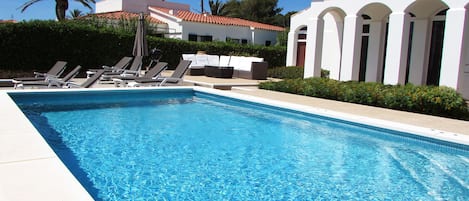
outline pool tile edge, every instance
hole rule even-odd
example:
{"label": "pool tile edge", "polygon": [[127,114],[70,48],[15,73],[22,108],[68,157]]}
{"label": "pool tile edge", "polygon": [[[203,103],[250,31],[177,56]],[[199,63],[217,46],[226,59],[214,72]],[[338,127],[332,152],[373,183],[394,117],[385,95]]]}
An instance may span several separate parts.
{"label": "pool tile edge", "polygon": [[339,112],[297,104],[263,98],[244,94],[236,93],[228,91],[224,91],[201,87],[194,87],[195,91],[205,92],[227,97],[234,98],[257,103],[270,105],[307,113],[346,121],[355,123],[368,125],[406,133],[414,134],[420,136],[427,137],[435,139],[469,146],[469,136],[464,134],[445,131],[428,128],[401,123],[362,116]]}

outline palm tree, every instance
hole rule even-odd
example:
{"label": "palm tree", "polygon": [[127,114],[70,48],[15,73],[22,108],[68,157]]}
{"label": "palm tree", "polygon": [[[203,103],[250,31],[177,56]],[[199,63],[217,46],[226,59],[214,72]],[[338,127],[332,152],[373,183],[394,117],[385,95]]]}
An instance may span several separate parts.
{"label": "palm tree", "polygon": [[82,10],[77,9],[73,9],[75,10],[71,10],[69,13],[68,18],[70,19],[74,19],[85,15],[86,14],[81,11]]}
{"label": "palm tree", "polygon": [[201,4],[200,2],[201,6],[201,13],[205,13],[204,8],[204,0],[201,0]]}
{"label": "palm tree", "polygon": [[[65,20],[66,18],[66,12],[68,8],[69,4],[69,1],[67,0],[55,0],[56,2],[56,7],[55,12],[56,10],[56,16],[59,21]],[[42,0],[29,0],[20,7],[21,11],[22,12],[23,12],[30,6]],[[91,4],[97,3],[94,1],[96,0],[73,0],[79,2],[91,10],[92,10]]]}
{"label": "palm tree", "polygon": [[219,0],[209,0],[209,5],[211,12],[212,15],[223,15],[224,13],[225,4],[223,3]]}

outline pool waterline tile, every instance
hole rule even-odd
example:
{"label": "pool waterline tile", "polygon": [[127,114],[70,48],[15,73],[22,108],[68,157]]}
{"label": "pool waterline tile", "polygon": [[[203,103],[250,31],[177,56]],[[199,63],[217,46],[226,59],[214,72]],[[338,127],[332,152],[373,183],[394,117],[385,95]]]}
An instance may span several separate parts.
{"label": "pool waterline tile", "polygon": [[314,107],[306,105],[292,103],[288,102],[265,98],[230,92],[215,90],[204,88],[198,88],[197,90],[199,91],[216,94],[223,96],[249,101],[261,104],[271,105],[279,107],[321,116],[337,119],[342,121],[351,122],[394,130],[402,132],[409,133],[451,142],[469,145],[469,135],[458,133],[445,131],[403,123],[380,119],[372,118],[366,116],[334,111],[329,109]]}

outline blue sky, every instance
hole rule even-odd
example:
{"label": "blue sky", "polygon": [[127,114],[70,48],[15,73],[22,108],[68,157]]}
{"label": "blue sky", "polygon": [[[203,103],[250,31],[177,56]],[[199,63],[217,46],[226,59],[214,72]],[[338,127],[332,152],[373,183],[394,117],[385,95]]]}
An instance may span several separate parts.
{"label": "blue sky", "polygon": [[[19,21],[37,19],[55,19],[55,0],[43,0],[29,7],[25,12],[21,13],[18,8],[29,0],[0,0],[1,4],[0,9],[0,19],[6,20],[9,19],[13,19]],[[302,10],[310,6],[311,0],[279,0],[278,7],[284,8],[283,13],[291,11],[297,11]],[[180,3],[190,4],[193,11],[200,11],[200,0],[166,0],[168,1]],[[69,0],[69,9],[67,13],[71,10],[78,9],[86,13],[90,12],[94,12],[85,7],[81,6],[81,4],[76,2],[73,0]],[[205,0],[206,8],[208,8],[208,0]]]}

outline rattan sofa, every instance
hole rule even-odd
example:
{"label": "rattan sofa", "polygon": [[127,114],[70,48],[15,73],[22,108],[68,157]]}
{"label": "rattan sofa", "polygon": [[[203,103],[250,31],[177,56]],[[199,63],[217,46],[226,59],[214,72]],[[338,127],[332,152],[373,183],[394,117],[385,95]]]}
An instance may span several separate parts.
{"label": "rattan sofa", "polygon": [[[234,56],[224,56],[200,54],[183,54],[182,57],[185,60],[190,60],[193,62],[189,68],[189,75],[202,75],[205,71],[203,70],[205,66],[233,67],[233,77],[248,79],[261,80],[267,79],[267,75],[268,63],[263,60],[263,58],[254,57]],[[209,72],[211,72],[212,68]]]}

